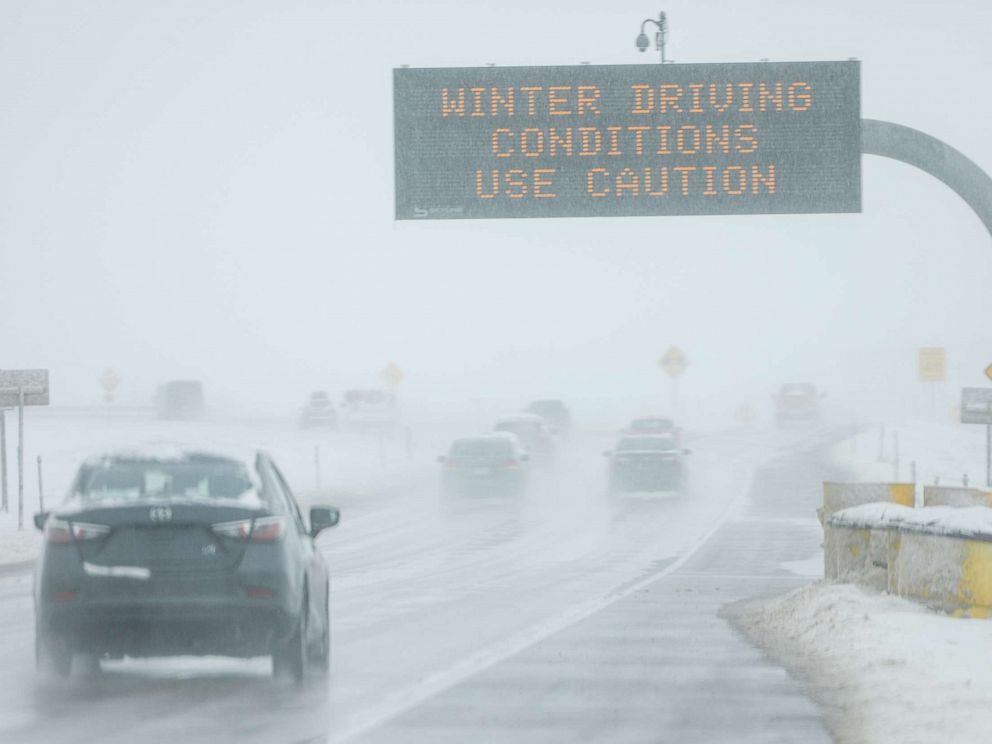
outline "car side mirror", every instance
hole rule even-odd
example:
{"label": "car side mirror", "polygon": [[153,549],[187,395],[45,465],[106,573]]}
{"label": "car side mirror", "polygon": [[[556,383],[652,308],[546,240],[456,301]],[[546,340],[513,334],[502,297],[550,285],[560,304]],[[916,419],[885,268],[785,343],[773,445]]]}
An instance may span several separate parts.
{"label": "car side mirror", "polygon": [[603,456],[608,457],[612,455],[613,454],[612,450],[605,450],[602,452]]}
{"label": "car side mirror", "polygon": [[521,454],[519,459],[523,462],[531,461],[529,460],[531,459],[529,454],[523,453],[525,454]]}
{"label": "car side mirror", "polygon": [[45,524],[49,515],[49,512],[42,512],[34,514],[33,518],[33,522],[36,528],[41,531],[44,531]]}
{"label": "car side mirror", "polygon": [[683,454],[686,455],[690,455],[692,454],[692,450],[687,448],[688,449],[683,449]]}
{"label": "car side mirror", "polygon": [[441,455],[437,457],[437,462],[443,464],[447,461],[447,457],[443,455]]}
{"label": "car side mirror", "polygon": [[316,537],[323,530],[336,526],[340,520],[340,513],[338,509],[331,507],[312,507],[309,512],[311,529],[310,533],[312,537]]}

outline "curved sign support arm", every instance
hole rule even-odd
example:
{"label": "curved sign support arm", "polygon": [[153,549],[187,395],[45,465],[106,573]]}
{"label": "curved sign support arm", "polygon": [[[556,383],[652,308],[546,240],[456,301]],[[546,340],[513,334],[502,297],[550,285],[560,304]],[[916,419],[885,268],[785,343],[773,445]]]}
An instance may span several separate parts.
{"label": "curved sign support arm", "polygon": [[910,127],[873,119],[862,119],[862,153],[886,157],[910,164],[936,177],[962,197],[980,218],[988,231],[992,235],[992,179],[977,164],[957,150],[938,139]]}

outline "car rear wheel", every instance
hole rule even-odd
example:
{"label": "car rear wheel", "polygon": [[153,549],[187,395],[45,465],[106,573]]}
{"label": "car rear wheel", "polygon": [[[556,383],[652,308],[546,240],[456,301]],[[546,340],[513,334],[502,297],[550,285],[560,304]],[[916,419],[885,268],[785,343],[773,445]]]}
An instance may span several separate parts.
{"label": "car rear wheel", "polygon": [[320,674],[325,675],[329,672],[331,655],[329,613],[329,591],[325,596],[325,601],[323,611],[323,628],[319,644],[311,658],[315,669]]}
{"label": "car rear wheel", "polygon": [[37,628],[35,636],[36,668],[41,672],[62,677],[68,677],[71,672],[73,653],[67,639]]}
{"label": "car rear wheel", "polygon": [[296,627],[291,636],[274,650],[272,656],[272,665],[273,675],[277,678],[287,678],[297,683],[303,682],[307,658],[306,640],[307,636],[308,608],[304,601]]}

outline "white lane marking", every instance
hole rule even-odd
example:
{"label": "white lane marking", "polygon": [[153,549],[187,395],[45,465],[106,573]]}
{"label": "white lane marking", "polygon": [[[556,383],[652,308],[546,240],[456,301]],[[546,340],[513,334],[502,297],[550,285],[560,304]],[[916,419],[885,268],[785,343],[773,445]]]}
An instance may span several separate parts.
{"label": "white lane marking", "polygon": [[637,581],[610,591],[600,597],[577,605],[557,615],[455,663],[443,670],[427,676],[415,685],[385,696],[378,704],[346,719],[342,729],[329,733],[328,744],[340,744],[370,731],[423,703],[433,697],[587,618],[675,572],[695,555],[735,513],[749,492],[753,478],[753,469],[746,472],[743,487],[708,531],[682,555],[663,569]]}

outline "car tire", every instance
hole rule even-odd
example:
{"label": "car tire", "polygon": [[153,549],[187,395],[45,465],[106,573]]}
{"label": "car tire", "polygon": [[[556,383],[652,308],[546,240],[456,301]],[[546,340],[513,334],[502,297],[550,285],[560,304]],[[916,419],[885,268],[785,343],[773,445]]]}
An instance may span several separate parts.
{"label": "car tire", "polygon": [[308,614],[307,602],[305,600],[295,627],[290,637],[278,645],[272,653],[272,668],[273,676],[277,678],[287,678],[296,683],[302,683],[307,665],[307,650],[306,645]]}
{"label": "car tire", "polygon": [[35,636],[36,667],[40,672],[60,677],[67,677],[71,674],[73,654],[72,650],[65,638],[37,629]]}
{"label": "car tire", "polygon": [[320,675],[327,675],[330,669],[331,651],[331,642],[329,612],[329,586],[326,591],[323,613],[323,627],[320,644],[316,652],[311,657],[314,668]]}

